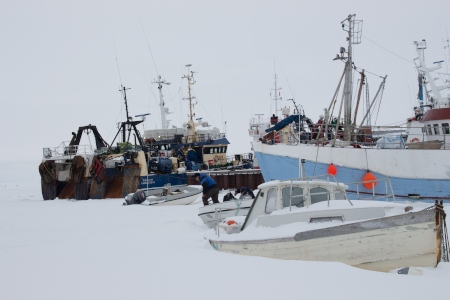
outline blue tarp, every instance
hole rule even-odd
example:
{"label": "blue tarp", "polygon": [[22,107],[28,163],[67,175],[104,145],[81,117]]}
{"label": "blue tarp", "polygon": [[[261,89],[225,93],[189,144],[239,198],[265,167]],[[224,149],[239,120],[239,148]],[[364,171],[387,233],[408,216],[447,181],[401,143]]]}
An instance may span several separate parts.
{"label": "blue tarp", "polygon": [[289,124],[293,122],[295,123],[299,123],[299,115],[292,115],[282,120],[274,126],[265,130],[265,132],[270,132],[274,130],[277,131],[281,130],[283,128]]}

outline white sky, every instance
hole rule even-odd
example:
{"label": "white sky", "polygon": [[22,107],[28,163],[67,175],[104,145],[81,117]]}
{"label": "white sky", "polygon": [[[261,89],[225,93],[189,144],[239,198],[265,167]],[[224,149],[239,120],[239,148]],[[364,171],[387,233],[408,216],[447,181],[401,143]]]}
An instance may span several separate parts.
{"label": "white sky", "polygon": [[[44,147],[55,147],[62,141],[70,140],[72,131],[89,124],[96,125],[104,139],[110,143],[116,132],[116,123],[124,119],[123,101],[119,89],[121,84],[131,89],[128,93],[130,116],[151,112],[145,124],[146,129],[160,127],[159,100],[156,85],[151,83],[158,73],[173,84],[164,88],[165,101],[173,114],[168,117],[174,125],[180,126],[187,118],[187,104],[180,99],[187,96],[186,80],[182,80],[186,64],[192,64],[192,70],[198,71],[194,93],[197,98],[196,116],[223,130],[225,120],[230,143],[229,154],[248,152],[250,148],[247,130],[250,117],[259,112],[268,117],[271,111],[270,91],[273,87],[275,67],[283,101],[281,105],[292,105],[285,100],[293,98],[304,107],[307,116],[315,121],[329,104],[342,72],[342,62],[333,61],[341,46],[346,46],[346,33],[342,31],[340,22],[353,12],[364,22],[362,43],[354,47],[355,65],[378,75],[388,76],[377,125],[399,123],[411,115],[417,91],[416,76],[412,59],[416,57],[413,41],[427,39],[426,59],[428,63],[444,59],[443,40],[450,36],[449,1],[224,1],[168,1],[3,1],[0,22],[0,42],[1,135],[0,160],[9,160],[12,153],[18,157],[27,157],[38,164]],[[368,78],[372,98],[381,82],[374,76]]]}

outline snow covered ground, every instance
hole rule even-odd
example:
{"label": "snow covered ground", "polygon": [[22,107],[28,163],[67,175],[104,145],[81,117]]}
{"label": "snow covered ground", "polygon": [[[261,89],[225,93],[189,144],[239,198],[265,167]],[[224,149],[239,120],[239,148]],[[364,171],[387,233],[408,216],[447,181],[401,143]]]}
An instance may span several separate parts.
{"label": "snow covered ground", "polygon": [[[40,183],[37,169],[38,163],[22,167],[27,173],[17,172],[15,164],[0,164],[0,299],[219,299],[446,299],[450,299],[450,263],[440,263],[437,268],[421,268],[422,276],[366,271],[337,263],[289,261],[234,255],[215,251],[203,237],[208,230],[197,215],[201,203],[200,199],[188,206],[153,207],[139,205],[122,206],[123,199],[75,201],[61,200],[43,201],[40,191]],[[450,211],[448,204],[445,210]]]}

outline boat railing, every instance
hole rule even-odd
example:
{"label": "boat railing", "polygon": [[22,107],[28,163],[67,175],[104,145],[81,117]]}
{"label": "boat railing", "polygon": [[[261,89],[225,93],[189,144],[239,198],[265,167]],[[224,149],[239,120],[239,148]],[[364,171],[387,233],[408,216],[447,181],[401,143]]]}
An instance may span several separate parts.
{"label": "boat railing", "polygon": [[[373,200],[384,199],[389,202],[391,198],[394,203],[396,201],[391,182],[389,177],[379,178],[372,180],[367,180],[362,182],[340,183],[333,174],[325,174],[324,175],[312,176],[306,176],[302,178],[289,179],[290,183],[290,200],[289,206],[292,211],[292,199],[298,198],[305,200],[314,198],[323,195],[327,196],[328,207],[330,204],[331,194],[333,193],[336,199],[336,194],[340,193],[352,206],[353,204],[348,197],[347,192],[356,193],[357,197],[357,200]],[[327,183],[334,182],[337,188],[332,191],[328,190],[311,193],[309,186],[313,181],[323,181]],[[293,181],[306,181],[306,193],[298,195],[293,195]],[[384,183],[384,193],[380,193],[380,187],[377,192],[375,188],[377,184],[381,184]],[[366,186],[372,187],[368,193]],[[348,186],[348,189],[344,189],[344,186]],[[352,186],[355,190],[351,190]]]}
{"label": "boat railing", "polygon": [[358,148],[406,149],[450,149],[450,128],[447,123],[421,126],[349,126],[352,133],[350,141],[343,141],[345,125],[340,125],[336,135],[333,129],[335,125],[327,125],[328,134],[325,134],[325,126],[305,130],[299,132],[299,127],[298,123],[290,123],[288,132],[282,129],[273,133],[266,134],[266,138],[260,139],[265,143],[269,144],[284,143],[290,145],[297,145],[298,143],[320,145],[329,145],[338,147],[351,146]]}
{"label": "boat railing", "polygon": [[214,212],[214,218],[215,226],[214,226],[216,233],[218,237],[220,236],[220,232],[219,228],[221,217],[222,208],[215,208]]}
{"label": "boat railing", "polygon": [[225,133],[197,133],[194,135],[172,134],[164,134],[162,133],[157,136],[151,136],[145,138],[145,142],[150,145],[154,142],[178,143],[186,144],[198,142],[207,142],[213,140],[221,139],[226,137]]}
{"label": "boat railing", "polygon": [[[349,187],[348,191],[356,193],[358,200],[375,200],[385,198],[386,201],[389,202],[391,198],[394,203],[396,201],[395,196],[389,176],[383,178],[378,178],[374,180],[367,180],[362,182],[358,182],[346,183]],[[384,183],[384,193],[380,193],[381,188],[376,189],[376,185]],[[355,190],[350,190],[353,186]],[[367,190],[371,190],[368,193]],[[369,189],[366,187],[369,186]]]}
{"label": "boat railing", "polygon": [[114,146],[110,147],[112,148],[105,147],[97,150],[96,153],[97,155],[102,154],[108,154],[106,153],[117,154],[124,153],[128,151],[137,151],[135,152],[142,151],[143,149],[143,147],[139,145],[135,145],[129,144],[130,145]]}
{"label": "boat railing", "polygon": [[203,163],[206,167],[207,165],[208,170],[212,170],[233,169],[245,169],[250,168],[252,167],[253,157],[253,153],[245,153],[241,154],[237,154],[229,156],[226,156],[225,160],[221,159],[220,158],[217,162],[211,161],[204,161]]}
{"label": "boat railing", "polygon": [[70,159],[77,155],[91,155],[95,154],[96,150],[90,145],[70,145],[70,142],[63,142],[56,147],[49,147],[43,148],[43,158],[48,159],[64,157],[68,157]]}
{"label": "boat railing", "polygon": [[[330,197],[332,193],[336,195],[336,192],[340,192],[343,195],[344,199],[348,201],[351,205],[353,205],[347,196],[346,192],[344,188],[344,184],[339,182],[334,175],[330,174],[323,174],[325,175],[309,176],[305,176],[301,178],[290,179],[291,184],[290,185],[290,202],[289,209],[292,210],[292,198],[303,198],[302,202],[308,199],[311,200],[311,196],[315,196],[326,195],[327,197],[327,204],[329,207],[331,197]],[[323,181],[327,183],[334,182],[337,188],[332,191],[328,189],[325,191],[311,193],[309,187],[312,181]],[[292,195],[293,187],[293,181],[306,181],[306,194],[296,195]]]}

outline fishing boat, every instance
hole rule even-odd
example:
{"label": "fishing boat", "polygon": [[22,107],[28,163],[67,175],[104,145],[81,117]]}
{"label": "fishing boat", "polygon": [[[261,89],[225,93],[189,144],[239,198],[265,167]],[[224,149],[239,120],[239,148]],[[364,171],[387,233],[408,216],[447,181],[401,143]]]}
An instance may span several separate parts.
{"label": "fishing boat", "polygon": [[[43,156],[41,164],[39,166],[39,172],[41,176],[41,189],[44,200],[52,200],[58,197],[61,199],[68,199],[72,198],[80,200],[84,200],[89,199],[89,192],[91,185],[92,177],[89,171],[93,166],[98,169],[95,175],[95,180],[104,180],[104,173],[98,168],[97,149],[106,149],[109,145],[103,139],[98,131],[96,126],[90,125],[79,127],[77,133],[72,132],[72,138],[70,142],[62,142],[58,147],[49,147],[43,148]],[[91,145],[80,145],[80,141],[83,133],[94,135],[96,148]]]}
{"label": "fishing boat", "polygon": [[202,190],[200,186],[179,185],[175,186],[166,185],[166,186],[159,188],[155,188],[145,189],[139,190],[134,193],[131,193],[126,196],[125,199],[124,205],[139,204],[143,204],[154,205],[158,206],[175,205],[188,205],[192,203],[201,196]]}
{"label": "fishing boat", "polygon": [[[442,258],[448,262],[448,239],[445,222],[445,214],[442,203],[437,203],[425,209],[415,208],[407,204],[394,202],[395,196],[389,188],[389,179],[383,179],[389,193],[382,196],[360,194],[362,200],[350,200],[346,193],[348,185],[338,182],[333,175],[316,177],[286,180],[276,180],[264,183],[259,186],[259,192],[248,214],[242,223],[240,219],[229,218],[222,222],[215,231],[211,230],[205,236],[213,248],[219,251],[237,254],[290,260],[323,261],[340,262],[363,269],[386,272],[394,269],[406,267],[436,267]],[[380,197],[385,201],[377,201],[376,197]],[[377,184],[383,185],[380,179]]]}
{"label": "fishing boat", "polygon": [[[380,102],[387,76],[382,77],[380,85],[372,101],[366,94],[365,111],[358,113],[358,106],[362,109],[362,88],[366,86],[368,72],[353,66],[352,47],[361,41],[362,20],[355,20],[355,15],[349,15],[342,23],[342,28],[347,32],[348,48],[341,47],[340,52],[334,60],[344,62],[344,70],[331,102],[317,122],[313,122],[294,101],[294,114],[290,114],[290,108],[286,106],[281,110],[283,117],[280,122],[275,114],[268,120],[255,116],[250,122],[249,133],[253,138],[252,147],[266,182],[275,179],[282,180],[301,176],[300,171],[301,160],[305,160],[305,168],[308,174],[325,174],[331,169],[340,182],[360,182],[368,173],[375,178],[389,177],[397,197],[435,201],[434,199],[450,200],[450,105],[450,80],[441,82],[431,74],[442,66],[443,61],[437,61],[433,67],[426,67],[424,56],[426,41],[415,42],[418,58],[414,61],[419,75],[419,103],[415,109],[414,116],[408,119],[405,126],[372,126],[370,116]],[[352,90],[355,71],[360,78],[357,93]],[[360,192],[373,193],[372,189],[363,188]],[[347,191],[351,198],[356,191],[351,189]],[[383,193],[380,187],[375,187],[375,193]],[[353,94],[357,95],[357,99],[352,100]],[[339,105],[339,98],[343,99]]]}
{"label": "fishing boat", "polygon": [[242,216],[246,216],[254,200],[249,196],[245,196],[241,195],[236,198],[233,197],[232,199],[215,204],[212,204],[200,207],[198,216],[201,218],[204,223],[208,228],[212,228],[216,226],[221,222],[226,219],[231,217]]}
{"label": "fishing boat", "polygon": [[[136,115],[137,121],[129,115],[127,93],[128,88],[122,86],[120,90],[124,99],[126,115],[126,120],[118,124],[118,131],[110,145],[101,138],[95,126],[88,126],[80,127],[78,134],[74,134],[72,141],[62,143],[58,147],[44,148],[42,162],[39,168],[41,176],[43,198],[46,200],[58,198],[83,200],[87,199],[122,198],[141,189],[188,184],[188,173],[197,171],[201,169],[212,172],[216,170],[229,171],[253,168],[253,154],[249,153],[227,156],[227,150],[229,142],[225,135],[217,128],[210,128],[209,124],[200,118],[195,118],[194,107],[196,103],[191,92],[194,82],[194,72],[189,69],[190,65],[186,65],[188,73],[182,77],[188,81],[188,91],[189,117],[188,122],[180,128],[173,126],[169,128],[169,121],[165,119],[169,112],[165,105],[162,93],[163,86],[169,84],[159,76],[154,82],[158,85],[162,125],[160,129],[144,130],[143,136],[136,127],[145,121],[147,114]],[[82,132],[94,132],[96,140],[96,147],[79,145]]]}

